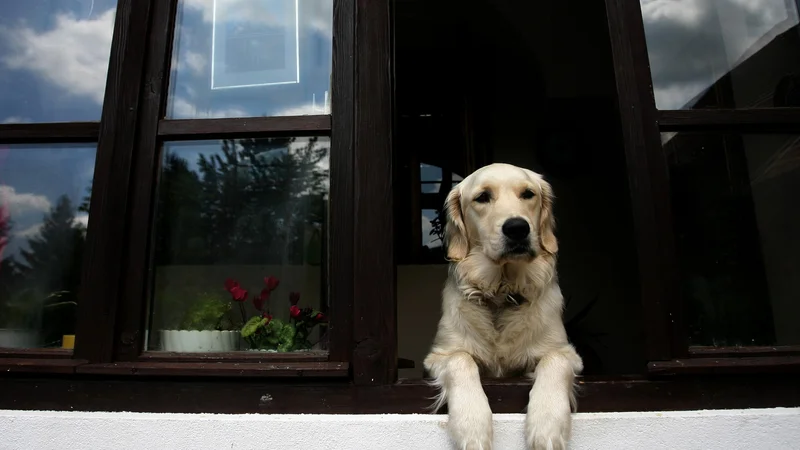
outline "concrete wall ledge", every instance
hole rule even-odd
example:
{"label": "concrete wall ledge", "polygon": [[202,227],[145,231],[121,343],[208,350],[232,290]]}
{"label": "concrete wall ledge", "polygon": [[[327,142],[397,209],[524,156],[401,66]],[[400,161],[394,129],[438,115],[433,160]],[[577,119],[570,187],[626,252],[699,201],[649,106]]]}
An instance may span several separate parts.
{"label": "concrete wall ledge", "polygon": [[[452,448],[445,430],[446,416],[438,415],[253,415],[165,414],[0,410],[0,450],[97,450],[101,449],[160,450],[286,449],[399,450],[448,450]],[[719,410],[667,412],[583,413],[575,414],[571,449],[647,450],[676,449],[730,450],[735,449],[800,449],[800,408],[777,408],[771,409]],[[496,414],[495,419],[495,450],[524,449],[523,431],[524,414]]]}

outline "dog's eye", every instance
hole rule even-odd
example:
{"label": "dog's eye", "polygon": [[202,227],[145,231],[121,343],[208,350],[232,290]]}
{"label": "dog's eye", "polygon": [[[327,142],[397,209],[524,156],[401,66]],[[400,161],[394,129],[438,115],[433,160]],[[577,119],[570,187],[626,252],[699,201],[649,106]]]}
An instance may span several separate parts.
{"label": "dog's eye", "polygon": [[535,194],[532,190],[528,189],[525,189],[521,195],[522,200],[523,199],[532,199],[535,195]]}
{"label": "dog's eye", "polygon": [[489,202],[491,198],[488,192],[484,191],[473,200],[479,203],[487,203]]}

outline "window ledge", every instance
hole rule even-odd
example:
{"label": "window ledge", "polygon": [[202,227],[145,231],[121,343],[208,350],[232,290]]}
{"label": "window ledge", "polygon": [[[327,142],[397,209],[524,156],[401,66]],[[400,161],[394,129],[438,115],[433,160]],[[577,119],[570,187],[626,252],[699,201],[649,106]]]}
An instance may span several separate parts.
{"label": "window ledge", "polygon": [[124,362],[126,363],[84,364],[76,367],[76,374],[155,376],[227,377],[346,377],[349,373],[349,364],[340,362],[248,362],[244,363],[232,362]]}
{"label": "window ledge", "polygon": [[0,372],[10,373],[111,375],[122,376],[193,377],[199,378],[218,377],[325,378],[340,378],[349,376],[349,364],[341,362],[273,362],[269,361],[251,362],[221,362],[217,361],[199,362],[156,362],[146,361],[92,364],[80,359],[42,358],[0,358]]}
{"label": "window ledge", "polygon": [[656,375],[705,374],[732,373],[789,373],[800,372],[800,356],[758,356],[756,357],[700,357],[652,362],[648,364],[648,373]]}
{"label": "window ledge", "polygon": [[65,374],[71,374],[75,372],[75,368],[88,362],[84,360],[72,359],[46,358],[0,358],[0,372],[13,373],[42,373]]}

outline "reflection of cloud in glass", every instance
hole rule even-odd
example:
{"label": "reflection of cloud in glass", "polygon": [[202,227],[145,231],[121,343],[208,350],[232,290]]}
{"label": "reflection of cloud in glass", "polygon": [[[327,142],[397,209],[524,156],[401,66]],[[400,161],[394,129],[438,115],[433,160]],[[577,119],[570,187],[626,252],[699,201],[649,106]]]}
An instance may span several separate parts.
{"label": "reflection of cloud in glass", "polygon": [[237,108],[229,108],[214,110],[205,110],[183,98],[179,97],[174,99],[172,105],[172,115],[176,117],[209,118],[224,118],[245,117],[249,116],[245,110]]}
{"label": "reflection of cloud in glass", "polygon": [[191,51],[187,51],[178,63],[178,70],[182,70],[186,69],[191,70],[194,75],[202,75],[208,66],[208,60],[202,53]]}
{"label": "reflection of cloud in glass", "polygon": [[269,116],[288,116],[330,113],[330,82],[332,62],[332,0],[195,0],[181,0],[176,31],[168,107],[168,118],[252,117]]}
{"label": "reflection of cloud in glass", "polygon": [[76,225],[80,225],[84,227],[87,227],[89,218],[88,214],[77,214],[75,218],[74,222]]}
{"label": "reflection of cloud in glass", "polygon": [[[263,0],[259,1],[247,0],[217,0],[217,7],[223,7],[242,12],[238,16],[251,18],[251,20],[266,23],[274,23],[274,19],[264,7],[272,2],[279,2],[287,0]],[[315,1],[303,0],[304,8],[312,8],[312,18],[304,22],[305,26],[329,36],[332,35],[332,20],[325,19],[332,16],[332,1]],[[183,4],[190,10],[200,13],[204,22],[211,23],[214,16],[214,0],[183,0]]]}
{"label": "reflection of cloud in glass", "polygon": [[14,232],[14,235],[21,238],[30,238],[36,236],[39,232],[43,224],[44,223],[38,223],[27,227],[19,231]]}
{"label": "reflection of cloud in glass", "polygon": [[80,19],[71,14],[57,14],[52,28],[45,30],[37,30],[24,22],[12,28],[6,27],[0,28],[0,37],[10,45],[12,52],[1,59],[6,68],[29,71],[61,89],[65,95],[89,98],[98,104],[102,104],[115,15],[115,9],[111,8],[96,17],[88,19]]}
{"label": "reflection of cloud in glass", "polygon": [[317,101],[316,95],[312,95],[312,102],[296,106],[289,107],[279,110],[273,115],[280,116],[293,116],[321,114],[330,114],[330,103],[324,99],[321,101]]}
{"label": "reflection of cloud in glass", "polygon": [[44,219],[59,202],[60,197],[65,196],[69,198],[74,216],[73,222],[75,226],[88,224],[88,215],[77,210],[87,195],[93,174],[95,149],[94,144],[12,144],[3,149],[0,145],[0,209],[5,209],[11,226],[9,243],[3,255],[17,255],[21,249],[25,248],[27,239],[35,237],[40,230]]}
{"label": "reflection of cloud in glass", "polygon": [[14,187],[6,185],[0,185],[0,204],[4,205],[7,209],[12,218],[21,215],[34,211],[45,212],[50,209],[51,205],[50,201],[44,196],[31,193],[18,193]]}
{"label": "reflection of cloud in glass", "polygon": [[14,124],[29,123],[33,122],[32,120],[27,118],[16,116],[10,116],[0,121],[0,124]]}
{"label": "reflection of cloud in glass", "polygon": [[776,37],[798,23],[796,7],[789,8],[784,0],[731,0],[721,1],[699,0],[640,0],[645,28],[656,102],[658,109],[678,109],[691,106],[699,96],[748,57],[764,47]]}
{"label": "reflection of cloud in glass", "polygon": [[[18,231],[12,230],[13,237],[24,240],[27,240],[33,238],[37,238],[41,231],[44,224],[44,222],[40,222],[28,226]],[[20,250],[23,250],[26,246],[23,241],[11,239],[9,247],[10,250],[9,255],[18,255]],[[77,228],[81,228],[85,230],[88,226],[88,215],[77,215],[72,222],[73,226]],[[4,252],[0,252],[0,257],[3,256]]]}
{"label": "reflection of cloud in glass", "polygon": [[[21,238],[30,238],[36,236],[40,231],[43,225],[43,221],[29,226],[19,231],[14,232],[14,235]],[[73,221],[74,226],[86,228],[88,226],[88,222],[89,218],[88,214],[80,214],[76,215]]]}

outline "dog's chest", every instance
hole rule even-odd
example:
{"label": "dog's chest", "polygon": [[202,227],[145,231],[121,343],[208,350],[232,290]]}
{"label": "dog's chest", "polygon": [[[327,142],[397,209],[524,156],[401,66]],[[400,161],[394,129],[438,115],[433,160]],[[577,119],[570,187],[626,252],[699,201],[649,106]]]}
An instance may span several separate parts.
{"label": "dog's chest", "polygon": [[533,337],[529,317],[531,306],[527,301],[520,301],[516,303],[508,301],[506,302],[490,302],[480,306],[480,320],[483,324],[481,333],[476,336],[481,342],[479,347],[484,350],[480,358],[483,362],[482,366],[495,368],[494,376],[506,376],[513,372],[526,370],[530,365],[528,350],[530,348]]}

